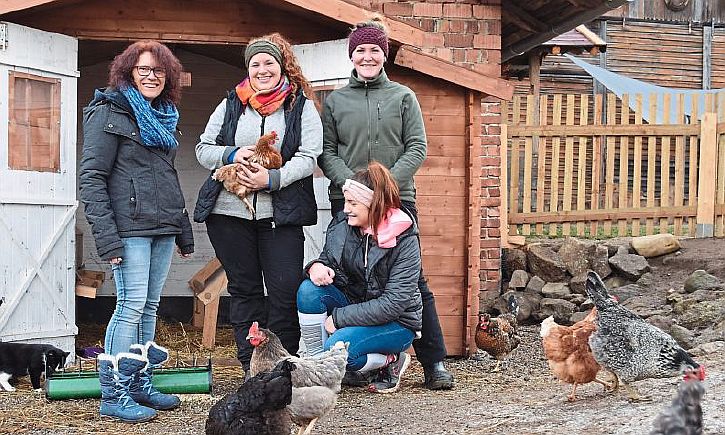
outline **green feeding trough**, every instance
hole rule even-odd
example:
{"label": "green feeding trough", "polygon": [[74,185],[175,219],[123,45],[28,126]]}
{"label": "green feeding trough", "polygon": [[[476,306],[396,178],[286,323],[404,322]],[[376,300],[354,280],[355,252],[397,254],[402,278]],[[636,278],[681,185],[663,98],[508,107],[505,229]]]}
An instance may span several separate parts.
{"label": "green feeding trough", "polygon": [[[212,372],[211,359],[206,366],[179,367],[155,369],[152,381],[154,386],[163,393],[174,394],[204,394],[211,393],[212,385]],[[81,367],[78,371],[70,372],[56,372],[45,381],[45,391],[47,399],[54,400],[96,398],[101,398],[100,385],[97,370],[85,371]]]}

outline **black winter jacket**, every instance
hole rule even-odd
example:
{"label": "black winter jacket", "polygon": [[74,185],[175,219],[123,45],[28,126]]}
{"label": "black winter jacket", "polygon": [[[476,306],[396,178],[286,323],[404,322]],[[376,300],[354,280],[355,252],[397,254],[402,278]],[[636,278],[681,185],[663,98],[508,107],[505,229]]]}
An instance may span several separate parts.
{"label": "black winter jacket", "polygon": [[99,256],[104,260],[124,256],[121,238],[139,236],[176,235],[176,242],[182,253],[192,253],[194,249],[193,234],[174,162],[176,150],[167,151],[157,148],[147,147],[142,144],[139,129],[129,103],[120,92],[109,89],[97,91],[93,100],[83,111],[84,144],[80,166],[80,196],[85,208],[85,215],[91,226]]}
{"label": "black winter jacket", "polygon": [[[345,214],[341,212],[336,215],[328,228],[324,247],[318,259],[311,262],[305,268],[306,273],[314,262],[321,262],[335,271],[334,285],[343,292],[351,303],[347,306],[334,309],[332,316],[336,327],[380,325],[396,321],[405,327],[414,331],[420,331],[422,326],[422,301],[418,286],[419,275],[421,268],[421,260],[417,226],[415,224],[398,236],[396,246],[392,248],[380,248],[373,238],[361,235],[359,228],[348,225]],[[365,247],[367,242],[367,267],[361,262],[355,263],[356,271],[343,270],[343,258],[355,258],[355,250]],[[366,281],[364,288],[354,288],[349,279],[351,275],[364,276]]]}

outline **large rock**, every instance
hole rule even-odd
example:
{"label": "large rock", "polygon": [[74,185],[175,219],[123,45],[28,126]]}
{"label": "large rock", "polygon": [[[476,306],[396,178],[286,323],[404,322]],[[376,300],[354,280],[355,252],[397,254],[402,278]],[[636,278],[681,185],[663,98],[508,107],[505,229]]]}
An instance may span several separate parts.
{"label": "large rock", "polygon": [[546,298],[559,299],[563,299],[570,295],[571,293],[567,284],[560,282],[550,283],[545,284],[541,291],[542,295]]}
{"label": "large rock", "polygon": [[584,295],[586,294],[586,289],[587,273],[575,276],[569,281],[569,285],[570,289],[573,293]]}
{"label": "large rock", "polygon": [[633,297],[638,296],[642,294],[642,288],[635,284],[630,284],[623,286],[610,290],[610,294],[616,296],[618,299],[619,303],[623,303],[627,300]]}
{"label": "large rock", "polygon": [[676,324],[673,324],[670,329],[669,333],[677,342],[680,346],[687,350],[693,348],[695,345],[695,334],[691,331],[684,327]]}
{"label": "large rock", "polygon": [[620,238],[615,238],[604,241],[603,244],[608,250],[609,257],[613,256],[619,251],[620,247],[624,247],[628,253],[631,247],[631,237],[622,237]]}
{"label": "large rock", "polygon": [[590,252],[589,261],[589,267],[595,272],[603,279],[607,277],[611,274],[611,269],[608,262],[609,256],[607,247],[602,245],[595,245],[594,252]]}
{"label": "large rock", "polygon": [[621,276],[616,275],[612,275],[603,281],[607,289],[611,290],[615,288],[630,284],[631,281]]}
{"label": "large rock", "polygon": [[568,277],[567,270],[559,255],[550,248],[539,244],[532,244],[528,246],[527,255],[527,259],[529,267],[529,271],[534,275],[538,276],[547,282],[559,282],[566,281]]}
{"label": "large rock", "polygon": [[725,300],[720,299],[720,300],[698,302],[687,309],[680,315],[679,320],[681,325],[689,329],[701,329],[713,326],[722,319],[723,314],[725,311]]}
{"label": "large rock", "polygon": [[674,323],[671,317],[667,316],[659,315],[653,315],[645,320],[652,325],[657,327],[662,330],[668,333]]}
{"label": "large rock", "polygon": [[704,270],[695,270],[687,279],[684,284],[684,289],[686,293],[692,293],[698,290],[718,290],[724,288],[723,284],[720,279],[708,273]]}
{"label": "large rock", "polygon": [[528,292],[532,292],[538,294],[540,294],[546,282],[537,276],[532,276],[526,286],[525,291]]}
{"label": "large rock", "polygon": [[587,311],[577,311],[579,312],[575,312],[570,316],[569,321],[569,323],[573,324],[582,320],[590,313]]}
{"label": "large rock", "polygon": [[515,270],[527,270],[527,263],[526,254],[523,249],[510,248],[502,249],[502,270],[503,280],[509,280]]}
{"label": "large rock", "polygon": [[564,241],[559,249],[558,253],[568,272],[573,276],[585,274],[589,268],[589,252],[595,250],[594,245],[590,242],[585,242],[576,238],[571,237],[567,237]]}
{"label": "large rock", "polygon": [[645,273],[650,271],[650,267],[646,259],[640,255],[632,254],[617,254],[609,259],[610,266],[618,273],[630,280],[636,281]]}
{"label": "large rock", "polygon": [[655,294],[648,294],[644,295],[634,296],[625,301],[622,305],[639,316],[646,319],[651,316],[656,315],[669,316],[672,312],[672,308],[665,303],[665,298]]}
{"label": "large rock", "polygon": [[694,356],[702,356],[710,354],[722,354],[725,350],[725,341],[715,341],[701,344],[694,348],[688,352]]}
{"label": "large rock", "polygon": [[632,248],[640,255],[649,258],[671,253],[680,249],[681,247],[679,242],[674,235],[667,233],[660,234],[656,234],[638,237],[634,237],[631,242]]}
{"label": "large rock", "polygon": [[542,320],[550,316],[554,316],[554,319],[557,323],[568,324],[571,316],[576,311],[576,306],[572,303],[562,299],[557,299],[545,298],[541,300],[541,305],[539,313],[539,320]]}
{"label": "large rock", "polygon": [[484,313],[490,313],[496,301],[500,294],[499,290],[487,290],[479,292],[479,312]]}
{"label": "large rock", "polygon": [[529,280],[529,274],[524,270],[515,270],[512,275],[509,284],[509,288],[517,289],[521,290],[525,289],[527,284]]}

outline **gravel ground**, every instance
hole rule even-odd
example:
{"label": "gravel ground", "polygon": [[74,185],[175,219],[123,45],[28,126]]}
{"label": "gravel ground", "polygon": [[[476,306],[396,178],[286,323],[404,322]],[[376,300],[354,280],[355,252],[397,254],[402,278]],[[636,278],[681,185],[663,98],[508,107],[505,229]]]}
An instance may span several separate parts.
{"label": "gravel ground", "polygon": [[[630,404],[622,393],[605,393],[599,384],[584,385],[578,389],[579,400],[573,404],[565,401],[570,388],[551,377],[542,353],[537,327],[523,327],[523,343],[500,373],[492,373],[493,361],[483,354],[464,359],[450,359],[446,363],[456,376],[456,388],[450,391],[432,392],[422,387],[422,371],[417,362],[411,365],[400,391],[389,396],[368,393],[361,389],[343,388],[335,411],[319,422],[313,433],[356,435],[383,433],[410,434],[552,434],[556,433],[617,434],[646,434],[651,426],[651,422],[674,394],[678,380],[674,378],[642,381],[635,384],[643,393],[652,395],[654,400],[650,403]],[[207,395],[187,395],[182,397],[182,406],[177,410],[161,413],[158,419],[145,424],[127,425],[100,418],[97,413],[98,400],[81,400],[49,402],[33,391],[24,379],[15,393],[0,393],[0,433],[57,434],[202,434],[207,411],[220,396],[234,389],[239,382],[240,370],[236,367],[216,367],[215,372],[215,397]],[[706,434],[725,434],[725,355],[713,355],[700,359],[708,366],[707,391],[703,404]]]}

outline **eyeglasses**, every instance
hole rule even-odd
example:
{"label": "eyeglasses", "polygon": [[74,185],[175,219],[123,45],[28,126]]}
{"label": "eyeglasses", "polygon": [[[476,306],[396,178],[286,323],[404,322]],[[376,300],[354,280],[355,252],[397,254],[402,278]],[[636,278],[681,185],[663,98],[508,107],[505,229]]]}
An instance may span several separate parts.
{"label": "eyeglasses", "polygon": [[157,67],[153,68],[149,66],[134,66],[136,70],[141,77],[148,77],[153,71],[155,78],[163,78],[166,76],[166,72],[164,68]]}

